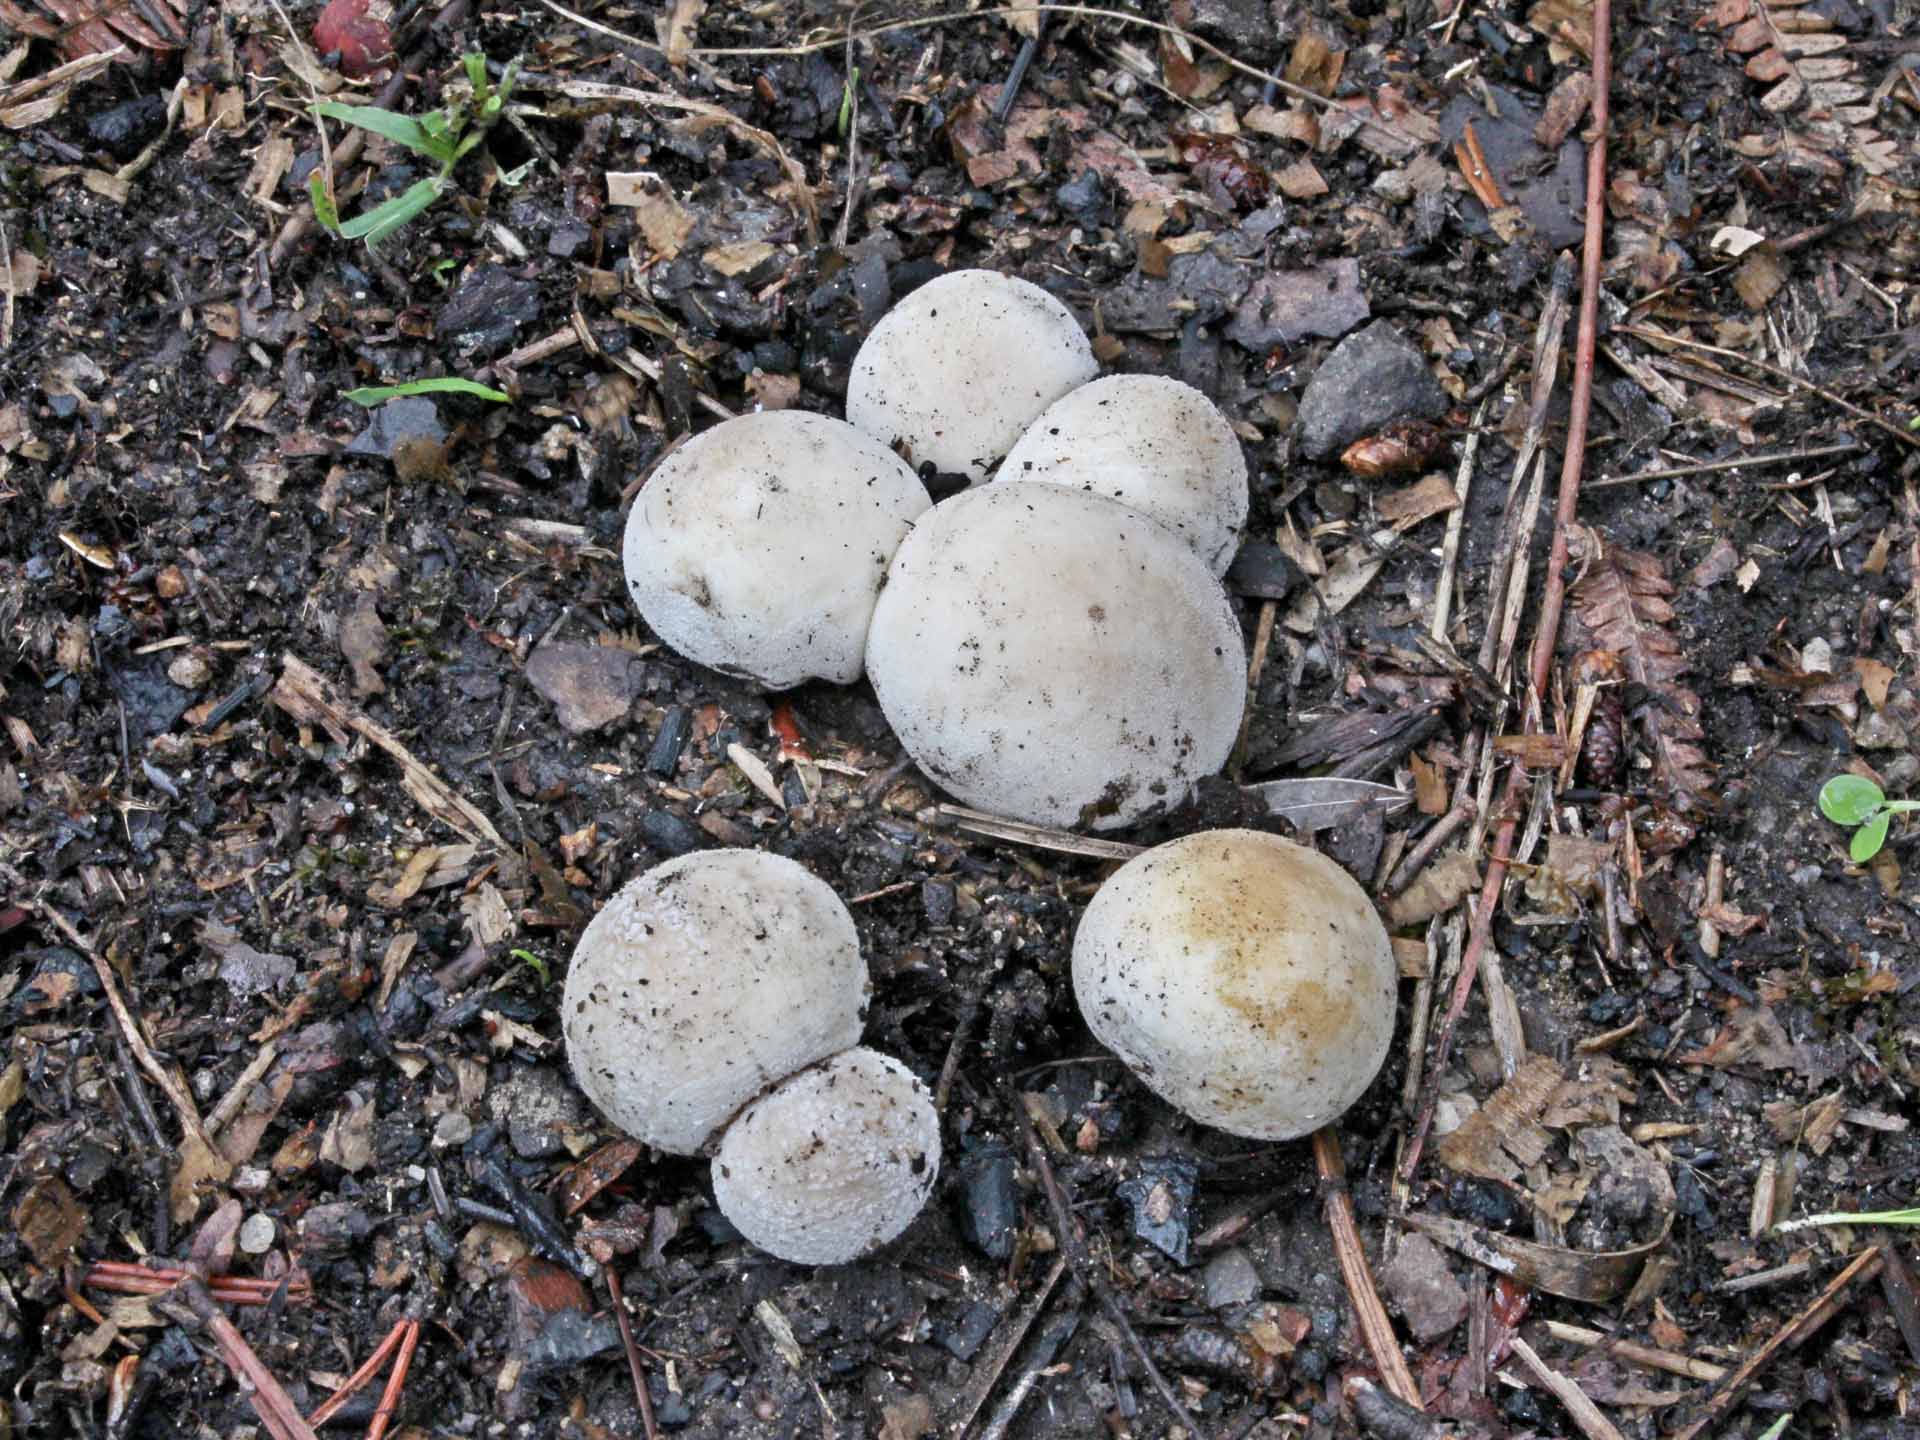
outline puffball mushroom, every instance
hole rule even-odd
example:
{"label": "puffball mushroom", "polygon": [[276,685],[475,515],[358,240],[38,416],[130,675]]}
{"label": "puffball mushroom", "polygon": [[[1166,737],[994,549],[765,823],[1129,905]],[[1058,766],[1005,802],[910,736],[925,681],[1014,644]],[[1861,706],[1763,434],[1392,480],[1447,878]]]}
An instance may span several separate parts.
{"label": "puffball mushroom", "polygon": [[1213,829],[1160,845],[1129,860],[1095,894],[1074,937],[1072,967],[1076,997],[1091,1031],[1161,1097],[1191,1117],[1234,1134],[1259,1139],[1294,1138],[1334,1121],[1366,1090],[1385,1059],[1394,1032],[1397,971],[1387,932],[1366,893],[1343,869],[1317,852],[1262,831]]}
{"label": "puffball mushroom", "polygon": [[960,493],[924,515],[895,556],[869,632],[867,666],[882,709],[908,752],[928,775],[967,804],[1028,822],[1104,829],[1123,826],[1183,801],[1197,780],[1220,769],[1236,739],[1244,702],[1245,658],[1239,627],[1220,584],[1189,547],[1168,529],[1116,501],[1053,484],[997,483]]}
{"label": "puffball mushroom", "polygon": [[1240,442],[1227,420],[1199,390],[1167,376],[1120,375],[1094,380],[1051,404],[1016,443],[1001,465],[998,479],[1042,481],[1071,486],[1112,498],[1143,512],[1182,535],[1219,578],[1231,563],[1249,506],[1247,470]]}
{"label": "puffball mushroom", "polygon": [[883,444],[842,421],[790,409],[742,415],[693,437],[664,459],[634,502],[624,533],[624,566],[631,597],[648,625],[670,648],[700,663],[780,690],[816,677],[848,684],[859,677],[868,619],[891,557],[913,520],[932,503],[916,475]]}
{"label": "puffball mushroom", "polygon": [[854,1048],[797,1075],[755,1102],[726,1130],[711,1168],[718,1207],[753,1245],[794,1263],[840,1264],[862,1257],[901,1234],[922,1209],[937,1176],[941,1150],[938,1117],[926,1088],[901,1062],[867,1048]]}
{"label": "puffball mushroom", "polygon": [[697,1154],[732,1116],[769,1086],[858,1042],[871,987],[851,915],[832,889],[791,859],[748,849],[719,849],[680,856],[642,874],[614,895],[587,926],[576,947],[563,994],[563,1025],[569,1058],[580,1088],[611,1121],[633,1137],[670,1153]]}
{"label": "puffball mushroom", "polygon": [[994,271],[966,268],[925,283],[892,308],[872,330],[855,357],[848,384],[846,414],[850,423],[885,443],[904,443],[911,462],[981,480],[1050,404],[1098,374],[1090,343],[1069,309],[1037,285]]}

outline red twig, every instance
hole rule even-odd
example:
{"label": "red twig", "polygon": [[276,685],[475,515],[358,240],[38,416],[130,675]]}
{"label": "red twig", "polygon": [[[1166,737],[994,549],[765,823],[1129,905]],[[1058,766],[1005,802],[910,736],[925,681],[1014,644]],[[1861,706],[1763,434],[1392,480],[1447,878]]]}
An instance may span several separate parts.
{"label": "red twig", "polygon": [[215,1342],[228,1369],[250,1389],[249,1402],[274,1440],[318,1440],[313,1429],[299,1412],[279,1382],[228,1318],[219,1310],[205,1281],[189,1272],[182,1277],[176,1292],[187,1304]]}
{"label": "red twig", "polygon": [[1399,1348],[1398,1342],[1375,1286],[1358,1233],[1338,1137],[1331,1128],[1322,1128],[1311,1135],[1313,1152],[1324,1193],[1326,1217],[1347,1290],[1369,1350],[1389,1392],[1417,1412],[1424,1409],[1423,1401]]}
{"label": "red twig", "polygon": [[[1592,126],[1588,159],[1579,320],[1568,425],[1549,564],[1529,672],[1531,688],[1538,697],[1546,695],[1565,597],[1569,531],[1576,518],[1591,411],[1607,185],[1611,0],[1594,0],[1592,27]],[[1472,916],[1471,932],[1429,1072],[1438,1077],[1446,1065],[1455,1028],[1470,993],[1505,880],[1523,806],[1524,768],[1512,766],[1499,809],[1502,817],[1482,890]],[[1415,1171],[1437,1101],[1435,1094],[1424,1104],[1402,1161],[1401,1176],[1409,1180]]]}
{"label": "red twig", "polygon": [[634,1386],[646,1440],[658,1440],[659,1433],[651,1403],[649,1387],[627,1311],[616,1267],[610,1263],[604,1268],[607,1282]]}
{"label": "red twig", "polygon": [[316,1429],[322,1426],[360,1389],[376,1375],[401,1342],[410,1321],[404,1319],[396,1323],[372,1354],[348,1377],[340,1387],[314,1410],[308,1418],[308,1423]]}
{"label": "red twig", "polygon": [[[178,1267],[141,1265],[124,1262],[98,1262],[89,1267],[82,1279],[84,1287],[125,1294],[154,1295],[173,1289],[188,1273]],[[206,1286],[212,1298],[223,1303],[255,1306],[268,1304],[280,1288],[281,1282],[237,1276],[221,1276],[210,1279]],[[304,1271],[296,1271],[285,1281],[288,1299],[304,1302],[311,1297],[311,1279]]]}
{"label": "red twig", "polygon": [[421,1326],[417,1318],[402,1321],[403,1332],[400,1341],[399,1354],[382,1395],[381,1400],[367,1431],[367,1440],[380,1440],[397,1408],[404,1384],[419,1338]]}

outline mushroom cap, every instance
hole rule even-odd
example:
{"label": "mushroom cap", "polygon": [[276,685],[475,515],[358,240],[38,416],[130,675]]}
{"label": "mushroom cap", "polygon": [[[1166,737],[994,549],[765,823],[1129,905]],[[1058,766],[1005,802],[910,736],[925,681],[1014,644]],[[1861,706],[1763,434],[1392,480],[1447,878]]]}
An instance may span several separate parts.
{"label": "mushroom cap", "polygon": [[695,1154],[743,1106],[766,1087],[859,1041],[870,987],[853,920],[833,890],[797,863],[770,853],[744,849],[719,849],[680,856],[642,874],[617,892],[588,924],[576,946],[563,994],[563,1029],[576,1082],[607,1118],[634,1137],[671,1154]]}
{"label": "mushroom cap", "polygon": [[1170,531],[1117,501],[1052,484],[998,483],[960,493],[925,515],[895,557],[869,633],[868,671],[886,717],[913,759],[945,789],[972,806],[1035,823],[1113,829],[1183,802],[1197,780],[1220,769],[1237,737],[1245,696],[1245,658],[1240,629],[1222,588],[1194,552]]}
{"label": "mushroom cap", "polygon": [[850,423],[885,443],[904,442],[914,466],[931,461],[940,470],[982,479],[1048,405],[1098,374],[1090,343],[1069,309],[1037,285],[994,271],[964,268],[929,281],[896,304],[872,330],[855,357],[848,384],[846,414]]}
{"label": "mushroom cap", "polygon": [[672,649],[700,663],[780,690],[816,677],[848,684],[860,675],[867,624],[890,558],[913,521],[931,502],[919,479],[885,445],[837,419],[790,410],[744,414],[693,437],[665,458],[634,501],[623,537],[624,566],[630,594],[649,627]]}
{"label": "mushroom cap", "polygon": [[1366,1090],[1384,1061],[1394,1032],[1397,971],[1387,932],[1367,895],[1345,870],[1313,850],[1261,831],[1212,829],[1160,845],[1126,862],[1097,892],[1081,920],[1071,951],[1075,993],[1090,1030],[1160,1096],[1196,1120],[1238,1135],[1263,1139],[1291,1139],[1334,1121]]}
{"label": "mushroom cap", "polygon": [[1230,566],[1249,505],[1247,470],[1239,440],[1224,416],[1199,390],[1169,376],[1117,375],[1094,380],[1055,401],[1012,447],[998,473],[1000,481],[1029,480],[1068,485],[1112,498],[1149,515],[1183,536],[1218,577]]}
{"label": "mushroom cap", "polygon": [[795,1264],[840,1264],[859,1258],[900,1235],[919,1213],[937,1178],[941,1149],[938,1117],[926,1087],[899,1061],[867,1048],[854,1048],[790,1079],[753,1104],[727,1129],[711,1166],[718,1207],[753,1245]]}

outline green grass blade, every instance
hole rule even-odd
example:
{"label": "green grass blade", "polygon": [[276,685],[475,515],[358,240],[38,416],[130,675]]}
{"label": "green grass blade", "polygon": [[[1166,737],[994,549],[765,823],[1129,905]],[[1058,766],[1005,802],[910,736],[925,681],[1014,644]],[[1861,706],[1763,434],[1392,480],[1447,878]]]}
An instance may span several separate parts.
{"label": "green grass blade", "polygon": [[1844,825],[1859,825],[1865,823],[1885,802],[1884,794],[1878,785],[1865,777],[1844,772],[1829,779],[1819,791],[1818,802],[1822,814],[1834,823]]}
{"label": "green grass blade", "polygon": [[310,175],[309,184],[310,195],[316,221],[325,229],[337,236],[341,231],[341,223],[335,204],[320,170],[316,168]]}
{"label": "green grass blade", "polygon": [[370,246],[375,246],[427,210],[441,193],[441,182],[435,178],[417,182],[399,195],[392,197],[373,209],[356,216],[342,224],[341,234],[350,239],[365,238]]}
{"label": "green grass blade", "polygon": [[438,160],[442,157],[437,152],[434,139],[420,123],[412,117],[379,107],[347,105],[339,102],[325,101],[312,106],[316,114],[370,131],[424,156]]}
{"label": "green grass blade", "polygon": [[495,402],[510,403],[512,398],[504,392],[461,377],[433,377],[399,384],[356,388],[345,393],[344,398],[362,406],[372,407],[393,398],[438,393],[457,393],[475,396]]}

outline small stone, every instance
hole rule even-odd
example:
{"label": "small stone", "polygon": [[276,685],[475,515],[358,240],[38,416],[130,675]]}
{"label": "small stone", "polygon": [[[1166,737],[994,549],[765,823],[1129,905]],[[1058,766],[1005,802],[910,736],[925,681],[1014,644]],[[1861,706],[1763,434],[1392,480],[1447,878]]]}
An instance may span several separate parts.
{"label": "small stone", "polygon": [[155,592],[160,598],[170,600],[179,598],[187,593],[188,585],[185,575],[177,565],[167,565],[156,574],[154,582]]}
{"label": "small stone", "polygon": [[1404,1236],[1392,1260],[1380,1272],[1393,1305],[1404,1315],[1413,1334],[1422,1343],[1429,1342],[1453,1329],[1465,1317],[1469,1299],[1449,1269],[1441,1251],[1422,1235]]}
{"label": "small stone", "polygon": [[581,1097],[557,1070],[546,1066],[532,1066],[519,1071],[493,1089],[487,1097],[489,1113],[496,1122],[506,1124],[514,1153],[526,1159],[546,1159],[563,1153],[565,1134],[583,1128],[585,1117]]}
{"label": "small stone", "polygon": [[705,843],[704,833],[697,824],[671,811],[657,809],[648,811],[642,818],[639,827],[641,839],[649,848],[671,857],[676,857],[702,848]]}
{"label": "small stone", "polygon": [[175,685],[185,690],[196,691],[204,687],[212,677],[212,669],[206,657],[191,649],[175,658],[168,666],[167,677]]}
{"label": "small stone", "polygon": [[472,1137],[474,1127],[470,1118],[460,1111],[448,1111],[439,1118],[433,1131],[432,1143],[435,1148],[446,1148],[463,1145]]}
{"label": "small stone", "polygon": [[1256,355],[1310,336],[1338,338],[1369,318],[1370,308],[1361,279],[1357,260],[1347,258],[1331,261],[1309,270],[1278,272],[1261,276],[1245,293],[1226,332],[1230,340]]}
{"label": "small stone", "polygon": [[524,671],[530,684],[555,707],[556,718],[569,734],[580,734],[599,729],[625,719],[638,692],[640,663],[630,651],[617,647],[571,644],[540,645],[529,657]]}
{"label": "small stone", "polygon": [[1378,321],[1340,343],[1310,380],[1299,407],[1302,453],[1311,459],[1326,459],[1349,444],[1397,419],[1438,417],[1447,407],[1447,396],[1417,348],[1388,322]]}
{"label": "small stone", "polygon": [[1207,1265],[1203,1274],[1206,1302],[1211,1309],[1219,1310],[1249,1303],[1258,1296],[1261,1286],[1258,1273],[1248,1252],[1241,1247],[1233,1247],[1214,1257]]}
{"label": "small stone", "polygon": [[237,1239],[238,1247],[242,1253],[258,1256],[265,1253],[273,1246],[278,1229],[272,1218],[264,1214],[256,1213],[247,1218],[240,1227]]}

